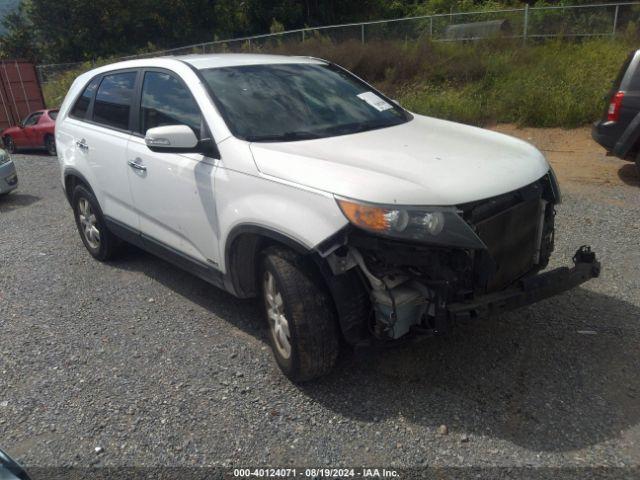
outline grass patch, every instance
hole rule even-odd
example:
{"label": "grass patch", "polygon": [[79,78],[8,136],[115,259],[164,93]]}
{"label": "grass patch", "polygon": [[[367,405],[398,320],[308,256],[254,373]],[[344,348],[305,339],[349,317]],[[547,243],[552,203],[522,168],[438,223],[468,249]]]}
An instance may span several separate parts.
{"label": "grass patch", "polygon": [[[363,44],[356,40],[336,43],[325,37],[313,37],[302,43],[273,43],[250,49],[255,52],[307,55],[328,59],[352,71],[417,113],[478,125],[493,123],[516,123],[523,126],[542,127],[574,127],[586,124],[598,118],[604,109],[603,98],[624,59],[637,40],[629,35],[621,38],[588,40],[583,42],[552,41],[537,45],[523,45],[520,41],[500,39],[463,43],[431,42],[427,39],[410,42],[394,41],[373,41]],[[43,86],[47,105],[59,105],[76,75],[88,69],[84,68],[62,74]]]}
{"label": "grass patch", "polygon": [[542,127],[576,127],[593,121],[601,115],[604,107],[603,99],[628,52],[634,48],[630,40],[618,38],[593,40],[577,43],[558,40],[537,45],[522,45],[520,41],[496,40],[468,43],[433,43],[426,41],[407,44],[400,42],[374,42],[363,45],[356,41],[333,45],[328,41],[314,40],[296,45],[284,45],[273,49],[277,52],[313,55],[329,59],[348,68],[400,101],[409,109],[418,113],[478,125],[490,123],[516,123],[523,126]]}

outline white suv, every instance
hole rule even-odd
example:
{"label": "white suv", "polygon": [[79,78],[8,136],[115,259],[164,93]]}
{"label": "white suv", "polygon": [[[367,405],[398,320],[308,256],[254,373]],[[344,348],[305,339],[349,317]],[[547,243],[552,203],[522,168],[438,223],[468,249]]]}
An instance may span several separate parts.
{"label": "white suv", "polygon": [[577,285],[599,274],[599,264],[587,246],[577,250],[573,266],[541,274],[553,249],[555,204],[561,200],[556,180],[543,155],[529,144],[498,133],[413,114],[340,67],[318,58],[224,54],[135,60],[102,67],[80,75],[69,90],[57,119],[56,140],[64,187],[85,246],[97,260],[111,259],[122,241],[135,244],[166,259],[238,297],[263,297],[275,359],[286,375],[294,381],[308,380],[328,372],[335,364],[340,346],[392,343],[420,335],[442,334],[455,320],[498,313],[534,302]]}

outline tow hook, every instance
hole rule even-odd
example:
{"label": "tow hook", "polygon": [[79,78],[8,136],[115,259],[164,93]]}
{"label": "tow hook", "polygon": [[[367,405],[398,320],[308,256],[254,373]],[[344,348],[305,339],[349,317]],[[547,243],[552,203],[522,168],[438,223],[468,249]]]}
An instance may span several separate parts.
{"label": "tow hook", "polygon": [[600,262],[596,261],[596,257],[595,252],[592,251],[590,246],[584,245],[577,250],[572,259],[574,264],[582,263],[591,264],[593,277],[598,277],[600,273],[601,269]]}

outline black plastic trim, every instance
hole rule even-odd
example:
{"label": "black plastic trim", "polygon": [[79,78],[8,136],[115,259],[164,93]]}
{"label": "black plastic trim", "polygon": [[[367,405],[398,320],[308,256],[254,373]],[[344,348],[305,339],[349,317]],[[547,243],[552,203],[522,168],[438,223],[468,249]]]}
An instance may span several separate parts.
{"label": "black plastic trim", "polygon": [[105,216],[105,220],[110,231],[120,238],[137,246],[200,278],[217,287],[228,291],[225,281],[225,275],[213,266],[191,257],[129,226],[110,217]]}
{"label": "black plastic trim", "polygon": [[562,267],[521,280],[515,287],[495,293],[482,296],[472,301],[449,304],[446,308],[447,320],[454,321],[464,319],[485,317],[491,315],[496,315],[528,305],[558,294],[573,288],[591,279],[599,276],[601,267],[594,253],[587,247],[581,247],[573,257],[574,268]]}
{"label": "black plastic trim", "polygon": [[[255,273],[255,254],[258,247],[259,239],[269,239],[285,245],[300,255],[307,255],[313,251],[301,243],[297,240],[285,234],[269,228],[253,224],[242,224],[233,228],[227,237],[225,248],[225,260],[227,283],[227,290],[231,291],[239,297],[251,297],[255,295],[253,289],[242,282],[247,276]],[[246,247],[251,251],[245,252],[241,256],[237,257],[234,245],[239,237],[246,234],[256,236],[257,241]]]}
{"label": "black plastic trim", "polygon": [[66,179],[71,176],[77,177],[90,189],[92,193],[94,193],[90,184],[84,175],[74,168],[72,167],[65,167],[63,177],[64,179],[63,188],[65,192],[67,200],[71,203],[71,196],[72,192],[66,191]]}

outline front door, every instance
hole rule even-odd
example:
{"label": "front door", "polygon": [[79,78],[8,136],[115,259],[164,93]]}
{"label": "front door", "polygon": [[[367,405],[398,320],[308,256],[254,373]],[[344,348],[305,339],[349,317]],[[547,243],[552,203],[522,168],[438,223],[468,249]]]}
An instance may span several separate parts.
{"label": "front door", "polygon": [[15,145],[19,147],[32,147],[36,146],[33,142],[35,135],[35,127],[42,116],[42,112],[37,112],[30,115],[23,121],[21,131],[20,130],[21,135],[16,135],[14,139]]}
{"label": "front door", "polygon": [[165,125],[186,125],[192,128],[199,138],[203,119],[199,107],[186,86],[175,74],[162,70],[149,70],[144,73],[140,102],[138,134],[130,138],[127,150],[127,158],[130,163],[129,176],[135,207],[139,213],[140,227],[146,242],[151,242],[182,254],[201,264],[217,267],[219,262],[218,243],[219,232],[214,194],[214,171],[217,165],[216,160],[200,154],[153,153],[144,143],[144,133],[150,128]]}

